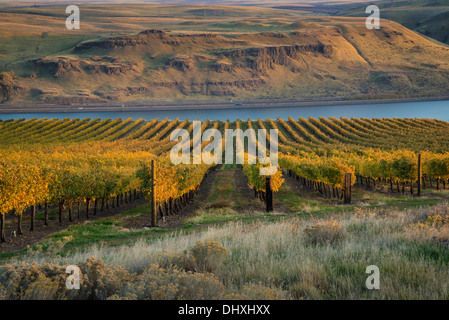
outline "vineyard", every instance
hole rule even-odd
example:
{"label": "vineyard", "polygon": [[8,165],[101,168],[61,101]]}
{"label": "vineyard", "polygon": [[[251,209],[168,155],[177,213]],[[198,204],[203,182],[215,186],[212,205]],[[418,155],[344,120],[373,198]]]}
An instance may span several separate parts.
{"label": "vineyard", "polygon": [[[12,217],[16,218],[17,235],[23,235],[23,216],[28,216],[30,233],[35,231],[36,212],[43,212],[44,226],[48,225],[50,208],[57,210],[58,222],[80,220],[80,206],[86,218],[144,197],[150,200],[152,220],[147,223],[157,227],[158,220],[181,212],[191,202],[205,178],[217,166],[202,164],[172,165],[169,156],[170,151],[179,141],[170,141],[170,134],[177,129],[185,129],[191,135],[193,131],[193,122],[188,120],[155,119],[150,121],[126,119],[49,119],[9,120],[0,122],[0,192],[1,242],[7,241],[6,224]],[[266,194],[280,190],[286,177],[293,178],[297,185],[328,199],[335,199],[339,203],[351,203],[351,189],[361,189],[371,192],[420,196],[423,190],[445,190],[449,177],[449,123],[437,120],[419,119],[395,119],[300,118],[296,120],[291,117],[287,120],[276,119],[237,121],[204,121],[201,126],[201,134],[208,129],[218,129],[224,138],[226,129],[254,129],[255,134],[248,137],[241,148],[247,148],[249,143],[258,141],[258,129],[277,129],[279,138],[279,171],[268,180],[259,174],[260,163],[242,165],[241,169],[256,197],[262,201],[272,201],[272,196]],[[195,141],[204,149],[211,141]],[[187,148],[194,149],[193,141]]]}

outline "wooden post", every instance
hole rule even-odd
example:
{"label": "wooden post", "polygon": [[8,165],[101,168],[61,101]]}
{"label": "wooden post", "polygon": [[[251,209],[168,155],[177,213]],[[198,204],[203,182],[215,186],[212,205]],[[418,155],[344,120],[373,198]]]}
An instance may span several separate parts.
{"label": "wooden post", "polygon": [[164,205],[165,216],[169,216],[169,205],[167,200],[166,202],[165,200]]}
{"label": "wooden post", "polygon": [[418,175],[417,180],[417,195],[420,196],[421,196],[421,183],[422,179],[421,164],[421,154],[418,154],[417,174]]}
{"label": "wooden post", "polygon": [[266,176],[266,212],[272,212],[273,210],[273,193],[271,185],[271,176]]}
{"label": "wooden post", "polygon": [[173,200],[171,197],[169,200],[169,215],[173,215]]}
{"label": "wooden post", "polygon": [[5,230],[5,213],[1,214],[0,215],[0,221],[1,219],[0,225],[1,223],[0,230],[0,242],[4,243],[5,241],[6,243]]}
{"label": "wooden post", "polygon": [[350,204],[351,202],[351,181],[352,175],[351,173],[347,173],[345,174],[344,187],[344,203],[346,204]]}
{"label": "wooden post", "polygon": [[44,210],[44,225],[47,226],[48,226],[48,203],[46,200]]}
{"label": "wooden post", "polygon": [[60,200],[58,208],[58,212],[59,222],[62,222],[62,211],[64,203],[65,202],[61,201]]}
{"label": "wooden post", "polygon": [[35,229],[35,220],[36,210],[36,206],[34,203],[31,207],[31,213],[30,217],[31,221],[30,231],[34,231]]}
{"label": "wooden post", "polygon": [[87,200],[86,198],[86,218],[89,219],[90,202],[90,201],[92,201],[88,198]]}
{"label": "wooden post", "polygon": [[73,222],[72,211],[73,202],[69,201],[68,205],[68,209],[69,221],[72,222]]}
{"label": "wooden post", "polygon": [[156,192],[155,183],[155,177],[156,179],[155,170],[155,161],[154,158],[151,162],[151,175],[152,179],[151,188],[151,226],[156,228],[157,224],[157,216],[156,205],[156,201],[155,190]]}

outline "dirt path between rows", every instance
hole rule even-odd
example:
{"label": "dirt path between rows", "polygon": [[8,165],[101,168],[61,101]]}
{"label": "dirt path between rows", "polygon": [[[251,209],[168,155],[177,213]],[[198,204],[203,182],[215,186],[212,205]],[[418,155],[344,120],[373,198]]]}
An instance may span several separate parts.
{"label": "dirt path between rows", "polygon": [[[164,217],[158,221],[158,227],[167,229],[180,228],[186,224],[186,220],[199,214],[204,210],[228,207],[242,214],[257,212],[263,212],[265,209],[264,203],[256,199],[252,190],[249,186],[247,178],[243,173],[241,169],[232,169],[222,170],[222,166],[217,166],[214,170],[210,171],[200,186],[192,202],[187,205],[183,208],[181,213]],[[235,197],[226,202],[224,198],[215,199],[211,199],[211,193],[216,194],[218,186],[224,184],[224,179],[232,177],[232,181],[234,190],[233,194]],[[141,228],[148,227],[148,219],[143,217],[140,219],[135,219],[126,222],[123,227],[130,228]]]}
{"label": "dirt path between rows", "polygon": [[248,183],[248,179],[242,171],[241,169],[233,170],[234,182],[235,186],[236,194],[239,200],[237,205],[235,209],[242,213],[255,212],[262,212],[266,209],[264,203],[256,198],[254,192],[250,187]]}

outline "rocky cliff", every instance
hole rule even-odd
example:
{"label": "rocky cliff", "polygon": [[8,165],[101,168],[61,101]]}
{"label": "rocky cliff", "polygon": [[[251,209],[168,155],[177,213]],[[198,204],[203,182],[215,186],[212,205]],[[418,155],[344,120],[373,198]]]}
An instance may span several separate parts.
{"label": "rocky cliff", "polygon": [[323,57],[330,58],[333,50],[331,45],[325,45],[321,43],[317,44],[281,46],[274,46],[253,48],[233,50],[222,54],[225,57],[238,61],[243,59],[245,61],[244,65],[253,70],[264,73],[269,69],[274,69],[276,65],[289,66],[295,68],[292,70],[297,71],[297,70],[292,62],[299,59],[303,53],[314,53],[322,55]]}
{"label": "rocky cliff", "polygon": [[58,78],[66,74],[81,73],[83,70],[89,74],[96,74],[101,73],[107,75],[115,75],[128,74],[129,72],[136,71],[137,64],[133,62],[125,61],[121,59],[113,57],[91,57],[88,59],[78,59],[70,57],[51,57],[47,58],[42,58],[31,60],[33,66],[44,72],[50,73],[54,78]]}

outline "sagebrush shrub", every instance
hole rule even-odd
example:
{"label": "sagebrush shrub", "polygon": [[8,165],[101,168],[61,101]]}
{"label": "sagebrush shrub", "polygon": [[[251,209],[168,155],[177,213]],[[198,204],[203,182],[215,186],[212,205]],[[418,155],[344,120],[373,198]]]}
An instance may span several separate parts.
{"label": "sagebrush shrub", "polygon": [[329,220],[327,221],[323,221],[319,222],[312,226],[310,226],[304,229],[304,241],[309,244],[333,244],[343,239],[344,237],[344,231],[339,223],[333,220]]}
{"label": "sagebrush shrub", "polygon": [[[84,262],[77,264],[80,271],[80,289],[70,290],[66,288],[66,266],[45,263],[41,265],[36,262],[11,265],[6,265],[0,273],[0,299],[31,299],[38,300],[49,299],[53,300],[64,299],[89,300],[106,299],[192,299],[196,300],[205,299],[222,299],[226,292],[223,284],[213,273],[223,264],[229,252],[217,242],[207,239],[204,243],[200,241],[184,252],[173,254],[166,252],[150,257],[146,263],[139,268],[138,273],[131,273],[120,266],[108,266],[101,259],[89,258]],[[257,296],[256,291],[265,294],[267,298],[274,294],[268,289],[257,289],[248,289],[244,296],[249,298]],[[38,247],[33,252],[40,255],[45,251]],[[53,248],[59,248],[63,246],[62,242]]]}
{"label": "sagebrush shrub", "polygon": [[411,225],[408,229],[408,237],[414,241],[418,241],[423,240],[442,247],[449,248],[449,217],[445,216],[437,215],[429,215],[424,222],[419,222]]}
{"label": "sagebrush shrub", "polygon": [[223,264],[226,259],[228,255],[227,249],[223,247],[220,243],[206,239],[204,243],[199,240],[197,242],[194,246],[189,249],[188,253],[194,263],[195,271],[200,272],[215,272]]}
{"label": "sagebrush shrub", "polygon": [[439,229],[437,228],[445,227],[449,226],[449,218],[447,217],[443,217],[440,215],[436,215],[434,216],[428,216],[425,222],[424,221],[424,226],[430,228],[434,228]]}
{"label": "sagebrush shrub", "polygon": [[188,249],[178,253],[172,253],[165,250],[148,259],[144,265],[148,266],[156,263],[163,268],[170,268],[174,267],[186,271],[205,273],[209,272],[214,274],[225,261],[228,255],[228,251],[220,243],[206,239],[204,243],[198,240],[196,244]]}
{"label": "sagebrush shrub", "polygon": [[131,275],[124,269],[120,266],[108,266],[100,259],[97,260],[92,257],[87,259],[85,262],[78,265],[81,271],[80,282],[80,290],[69,290],[70,298],[75,299],[88,299],[90,300],[105,299],[117,292],[126,283],[131,280]]}
{"label": "sagebrush shrub", "polygon": [[142,273],[134,278],[133,281],[122,287],[118,294],[113,295],[108,299],[136,299],[141,300],[145,299],[154,300],[183,300],[190,299],[194,300],[213,299],[220,299],[224,292],[224,286],[213,274],[209,273],[204,274],[181,270],[177,268],[173,268],[165,269],[154,263]]}
{"label": "sagebrush shrub", "polygon": [[68,274],[65,273],[66,266],[45,263],[42,266],[35,262],[31,263],[23,263],[16,265],[6,265],[0,276],[0,290],[4,299],[11,300],[22,300],[26,299],[41,300],[80,299],[84,300],[105,299],[118,291],[123,284],[129,281],[131,275],[125,270],[119,266],[106,266],[101,259],[89,258],[85,262],[78,265],[80,269],[80,290],[67,290],[66,285],[66,281]]}
{"label": "sagebrush shrub", "polygon": [[15,265],[5,265],[0,275],[0,288],[2,292],[2,298],[9,300],[48,300],[63,299],[65,296],[65,280],[67,276],[63,266],[47,264],[40,265],[35,262],[31,263],[23,263]]}
{"label": "sagebrush shrub", "polygon": [[45,245],[39,244],[38,244],[34,246],[27,246],[27,253],[33,256],[38,257],[53,256],[58,254],[62,252],[63,249],[66,244],[73,240],[73,236],[67,236],[59,240],[54,242],[50,242],[44,246]]}
{"label": "sagebrush shrub", "polygon": [[244,286],[241,293],[244,298],[251,300],[284,300],[288,298],[287,292],[281,291],[277,291],[269,287],[265,286],[260,282],[258,283],[251,283]]}
{"label": "sagebrush shrub", "polygon": [[160,253],[156,254],[155,256],[150,258],[147,262],[150,266],[155,263],[159,265],[160,267],[165,269],[176,268],[180,270],[187,271],[196,272],[196,265],[192,258],[188,255],[188,251],[177,253],[171,253],[164,250]]}

